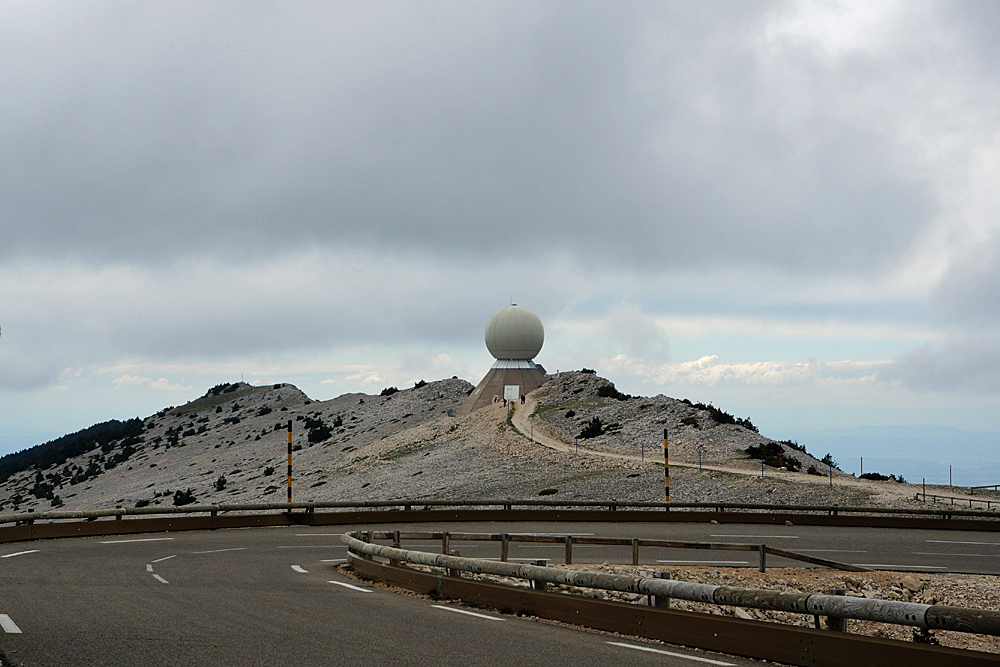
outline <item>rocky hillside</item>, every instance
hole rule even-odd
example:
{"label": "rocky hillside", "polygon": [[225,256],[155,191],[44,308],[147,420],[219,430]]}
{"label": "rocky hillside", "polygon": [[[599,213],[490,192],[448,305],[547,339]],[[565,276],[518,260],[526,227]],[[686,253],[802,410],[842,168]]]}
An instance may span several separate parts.
{"label": "rocky hillside", "polygon": [[[712,407],[664,397],[624,397],[609,381],[591,372],[558,373],[531,397],[530,429],[569,444],[582,434],[581,454],[544,447],[507,424],[505,407],[497,404],[460,418],[453,415],[474,386],[456,377],[381,395],[349,394],[327,401],[314,401],[290,384],[256,387],[241,383],[219,385],[186,405],[164,409],[146,419],[96,428],[80,437],[67,436],[59,447],[42,446],[31,452],[38,464],[12,473],[0,471],[0,511],[126,507],[203,503],[282,502],[285,498],[288,421],[292,421],[295,501],[335,501],[410,498],[517,498],[655,500],[663,499],[662,431],[670,431],[672,501],[842,503],[880,502],[869,490],[801,483],[809,467],[828,469],[792,443],[777,443],[758,434],[751,424]],[[740,474],[760,469],[760,460],[748,458],[747,449],[768,461],[768,475]],[[714,471],[673,465],[698,463],[699,451],[705,464],[720,464]],[[801,468],[801,474],[777,471],[778,463]]]}

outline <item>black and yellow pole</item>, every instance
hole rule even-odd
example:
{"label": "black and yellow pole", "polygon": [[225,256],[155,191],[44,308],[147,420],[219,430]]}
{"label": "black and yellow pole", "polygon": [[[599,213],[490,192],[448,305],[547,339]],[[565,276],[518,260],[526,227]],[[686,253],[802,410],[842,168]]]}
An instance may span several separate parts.
{"label": "black and yellow pole", "polygon": [[287,498],[288,503],[292,503],[292,420],[289,418],[287,426]]}
{"label": "black and yellow pole", "polygon": [[[664,449],[665,487],[665,502],[670,503],[670,482],[669,467],[668,444],[668,433],[667,429],[664,429],[663,445]],[[669,505],[666,509],[669,511]]]}

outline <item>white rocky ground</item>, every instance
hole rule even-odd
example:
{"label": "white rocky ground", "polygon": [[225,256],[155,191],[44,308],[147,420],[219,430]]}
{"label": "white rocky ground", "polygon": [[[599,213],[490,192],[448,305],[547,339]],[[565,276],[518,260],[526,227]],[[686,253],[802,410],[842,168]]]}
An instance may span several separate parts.
{"label": "white rocky ground", "polygon": [[[0,511],[46,510],[61,502],[61,509],[90,509],[173,504],[175,492],[189,490],[197,503],[236,503],[284,501],[286,488],[287,422],[293,422],[294,499],[302,501],[353,501],[407,498],[430,499],[537,498],[543,490],[547,499],[663,500],[662,434],[665,427],[670,432],[671,500],[677,502],[752,502],[926,507],[912,499],[916,487],[892,482],[862,482],[835,470],[831,488],[826,465],[788,444],[781,444],[785,456],[822,471],[818,476],[768,468],[761,478],[759,461],[748,459],[745,448],[774,442],[740,424],[722,424],[708,409],[666,397],[616,399],[610,382],[592,373],[570,372],[555,375],[522,406],[517,404],[510,426],[503,405],[495,405],[461,418],[452,416],[473,387],[459,378],[438,381],[385,396],[350,394],[317,403],[289,383],[255,388],[245,384],[225,385],[184,406],[166,409],[143,420],[144,430],[133,454],[113,467],[110,460],[122,454],[121,443],[113,443],[106,452],[97,449],[50,468],[19,473],[0,485]],[[578,454],[573,439],[596,416],[605,424],[606,434],[583,440]],[[53,499],[35,492],[39,472]],[[92,472],[84,482],[71,482],[88,468]],[[705,469],[698,469],[699,451]]]}

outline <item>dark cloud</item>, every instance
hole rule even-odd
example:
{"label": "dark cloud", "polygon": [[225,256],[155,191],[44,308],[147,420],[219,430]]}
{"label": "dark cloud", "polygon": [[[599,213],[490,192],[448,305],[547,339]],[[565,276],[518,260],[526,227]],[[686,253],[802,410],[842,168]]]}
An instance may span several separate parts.
{"label": "dark cloud", "polygon": [[755,42],[772,8],[742,9],[720,19],[717,7],[695,3],[669,7],[574,3],[495,8],[389,6],[362,11],[353,6],[261,5],[230,12],[222,5],[141,5],[121,14],[119,6],[91,5],[63,14],[13,16],[1,30],[6,94],[0,104],[0,138],[7,157],[0,171],[0,227],[6,240],[0,254],[73,255],[103,262],[125,257],[148,263],[199,252],[242,259],[308,247],[358,246],[431,250],[441,257],[488,257],[509,242],[540,258],[554,248],[621,266],[664,258],[681,266],[711,262],[774,266],[796,272],[877,271],[906,251],[935,208],[921,179],[900,156],[889,126],[900,120],[891,96],[901,92],[892,54],[874,54],[859,65],[874,70],[863,77],[823,67],[809,50],[790,48],[775,58]]}

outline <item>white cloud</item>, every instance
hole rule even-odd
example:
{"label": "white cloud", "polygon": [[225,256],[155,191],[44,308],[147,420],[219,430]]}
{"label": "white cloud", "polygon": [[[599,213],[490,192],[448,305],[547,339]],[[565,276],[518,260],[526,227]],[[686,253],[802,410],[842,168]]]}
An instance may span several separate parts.
{"label": "white cloud", "polygon": [[123,387],[137,386],[159,391],[179,391],[177,390],[190,391],[194,388],[190,386],[185,386],[171,382],[165,378],[154,379],[145,377],[124,375],[114,380],[114,385],[115,389],[119,389]]}

